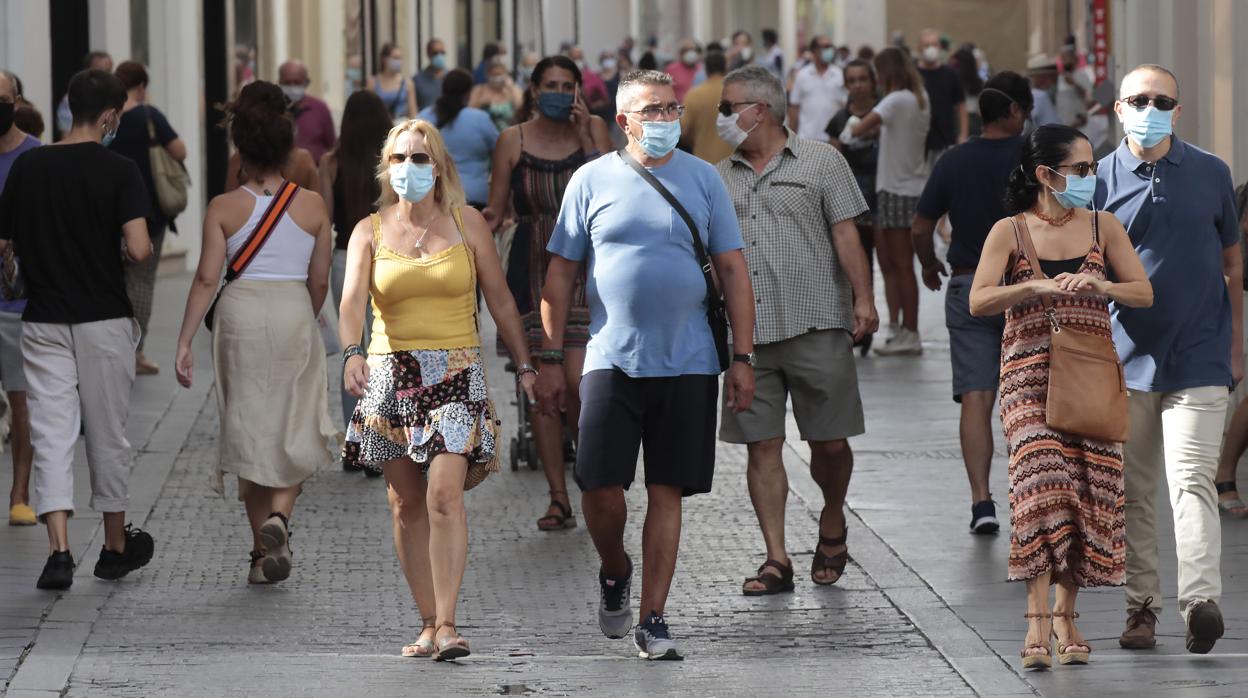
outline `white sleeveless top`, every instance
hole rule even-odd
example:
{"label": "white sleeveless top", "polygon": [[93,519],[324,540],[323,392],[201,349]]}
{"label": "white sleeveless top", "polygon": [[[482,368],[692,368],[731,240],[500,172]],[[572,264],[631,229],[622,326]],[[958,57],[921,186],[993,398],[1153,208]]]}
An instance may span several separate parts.
{"label": "white sleeveless top", "polygon": [[[299,227],[291,217],[289,207],[286,214],[281,217],[260,250],[239,278],[243,279],[273,281],[307,281],[309,263],[316,241],[315,237]],[[256,201],[253,211],[243,226],[227,238],[227,264],[244,245],[274,197],[259,195],[244,186],[239,188],[255,197]]]}

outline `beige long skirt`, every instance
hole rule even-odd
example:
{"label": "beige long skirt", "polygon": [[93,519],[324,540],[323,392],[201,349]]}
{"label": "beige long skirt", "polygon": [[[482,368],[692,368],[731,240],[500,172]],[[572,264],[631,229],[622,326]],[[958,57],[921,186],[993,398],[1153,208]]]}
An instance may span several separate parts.
{"label": "beige long skirt", "polygon": [[225,473],[239,476],[239,497],[244,497],[249,484],[280,488],[299,485],[337,457],[338,431],[328,417],[325,351],[305,283],[292,281],[264,281],[239,279],[224,287],[214,316],[213,351],[220,422],[218,465],[212,479],[213,490],[223,494]]}

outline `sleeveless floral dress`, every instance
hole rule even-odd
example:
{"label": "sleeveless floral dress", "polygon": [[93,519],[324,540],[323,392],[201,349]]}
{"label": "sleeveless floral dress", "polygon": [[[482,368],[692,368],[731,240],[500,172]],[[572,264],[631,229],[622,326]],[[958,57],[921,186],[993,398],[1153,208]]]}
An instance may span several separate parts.
{"label": "sleeveless floral dress", "polygon": [[[1050,326],[1041,300],[1033,297],[1006,310],[1000,382],[1000,410],[1009,453],[1011,532],[1008,579],[1012,581],[1032,579],[1048,571],[1057,576],[1068,574],[1079,587],[1123,585],[1125,578],[1125,534],[1122,444],[1090,440],[1050,429],[1045,422],[1049,372]],[[1103,296],[1052,297],[1060,325],[1088,333],[1113,338],[1107,298]],[[1091,248],[1078,271],[1103,280],[1107,277],[1104,256],[1094,229]],[[1020,284],[1038,277],[1023,253],[1018,253],[1007,271],[1007,284]]]}

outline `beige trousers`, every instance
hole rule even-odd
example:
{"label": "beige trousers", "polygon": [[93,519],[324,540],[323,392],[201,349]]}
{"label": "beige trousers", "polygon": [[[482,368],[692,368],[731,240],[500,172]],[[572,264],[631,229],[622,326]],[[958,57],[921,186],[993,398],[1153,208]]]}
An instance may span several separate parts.
{"label": "beige trousers", "polygon": [[85,428],[86,450],[91,485],[91,509],[101,512],[125,512],[128,505],[128,485],[132,456],[124,431],[135,372],[134,354],[140,335],[138,322],[132,317],[77,324],[23,323],[22,352],[27,382],[27,395],[33,451],[33,500],[38,517],[54,511],[74,511],[73,463],[80,423]]}
{"label": "beige trousers", "polygon": [[1210,386],[1165,393],[1132,393],[1129,400],[1131,437],[1124,447],[1126,542],[1126,593],[1128,610],[1139,609],[1151,597],[1150,608],[1160,613],[1162,596],[1158,571],[1156,498],[1159,474],[1165,472],[1173,515],[1178,563],[1178,601],[1185,620],[1188,608],[1197,601],[1219,601],[1221,592],[1220,562],[1221,530],[1216,491],[1213,482],[1219,459],[1228,394],[1226,387]]}

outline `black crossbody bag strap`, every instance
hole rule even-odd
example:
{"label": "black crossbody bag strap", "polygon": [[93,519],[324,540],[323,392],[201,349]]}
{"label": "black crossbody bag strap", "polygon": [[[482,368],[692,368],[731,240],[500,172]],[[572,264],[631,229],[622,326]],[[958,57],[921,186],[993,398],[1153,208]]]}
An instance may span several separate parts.
{"label": "black crossbody bag strap", "polygon": [[721,370],[727,370],[728,362],[726,339],[726,326],[722,330],[717,325],[717,317],[720,324],[726,322],[724,302],[712,272],[713,267],[707,250],[698,232],[696,224],[686,209],[672,193],[647,169],[643,166],[625,149],[620,149],[618,153],[620,158],[630,166],[634,171],[666,200],[686,224],[691,236],[696,259],[703,274],[707,290],[707,310],[719,356]]}

